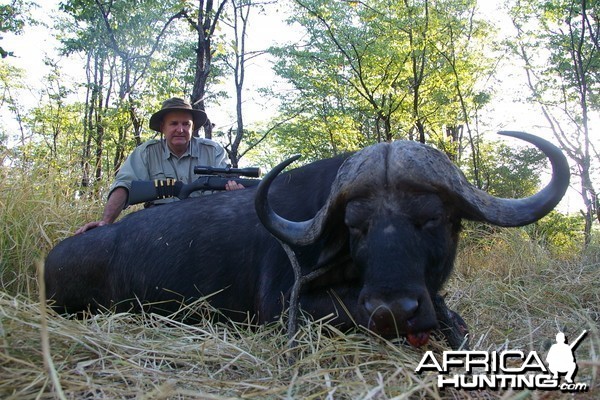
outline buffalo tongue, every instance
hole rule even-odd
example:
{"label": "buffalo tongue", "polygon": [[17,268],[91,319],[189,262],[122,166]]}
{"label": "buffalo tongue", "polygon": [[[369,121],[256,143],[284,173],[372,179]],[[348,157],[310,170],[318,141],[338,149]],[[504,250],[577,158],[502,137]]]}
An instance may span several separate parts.
{"label": "buffalo tongue", "polygon": [[408,333],[407,335],[407,339],[410,344],[415,347],[420,347],[428,343],[430,335],[429,332],[421,332],[417,333]]}

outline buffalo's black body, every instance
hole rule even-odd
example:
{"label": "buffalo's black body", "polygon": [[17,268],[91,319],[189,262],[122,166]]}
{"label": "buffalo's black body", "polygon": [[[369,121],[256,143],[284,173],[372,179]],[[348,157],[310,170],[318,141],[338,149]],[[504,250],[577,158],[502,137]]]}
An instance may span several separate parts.
{"label": "buffalo's black body", "polygon": [[561,199],[569,183],[569,168],[562,153],[548,142],[525,133],[508,133],[535,144],[547,154],[553,166],[553,179],[541,192],[524,199],[498,199],[473,187],[443,153],[415,142],[383,143],[366,148],[351,156],[319,161],[277,176],[284,166],[280,166],[265,177],[259,187],[191,199],[137,212],[112,225],[95,229],[63,241],[52,250],[46,260],[45,279],[48,293],[56,309],[72,313],[114,306],[118,310],[140,309],[140,305],[161,313],[177,311],[182,304],[208,295],[212,305],[234,320],[272,321],[281,314],[294,281],[294,275],[287,256],[272,234],[294,247],[304,274],[318,268],[330,268],[328,272],[304,287],[300,297],[301,308],[318,318],[332,314],[337,315],[335,322],[345,327],[363,325],[383,336],[409,335],[418,344],[418,337],[438,327],[435,304],[440,304],[436,296],[452,271],[462,218],[480,220],[503,226],[519,226],[533,222],[547,214]]}
{"label": "buffalo's black body", "polygon": [[[71,313],[115,306],[117,310],[137,309],[141,303],[153,303],[153,311],[174,312],[181,306],[180,301],[211,295],[210,302],[235,320],[245,319],[248,312],[257,314],[261,322],[270,320],[282,312],[281,293],[287,293],[293,282],[293,273],[287,257],[278,242],[263,228],[254,211],[254,187],[242,191],[222,192],[146,209],[129,215],[117,223],[90,230],[83,234],[68,238],[57,245],[47,257],[45,275],[48,295],[57,309]],[[325,202],[330,186],[343,159],[337,158],[314,163],[281,176],[274,184],[271,193],[272,201],[278,211],[291,218],[300,220],[312,217]],[[316,261],[322,244],[317,243],[299,252],[302,262],[312,266]]]}

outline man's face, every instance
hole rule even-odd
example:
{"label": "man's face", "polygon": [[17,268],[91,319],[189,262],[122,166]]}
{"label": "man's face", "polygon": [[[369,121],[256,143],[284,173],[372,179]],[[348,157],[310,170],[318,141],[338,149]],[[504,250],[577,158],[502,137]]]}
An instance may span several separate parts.
{"label": "man's face", "polygon": [[161,129],[162,132],[165,136],[166,141],[169,147],[175,154],[180,155],[184,153],[191,138],[193,127],[192,113],[184,111],[173,111],[166,114],[163,118]]}

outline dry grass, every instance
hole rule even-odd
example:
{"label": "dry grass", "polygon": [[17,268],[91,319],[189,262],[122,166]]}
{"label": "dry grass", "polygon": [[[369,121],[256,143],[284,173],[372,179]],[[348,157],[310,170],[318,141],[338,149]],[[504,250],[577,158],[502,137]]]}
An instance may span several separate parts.
{"label": "dry grass", "polygon": [[[294,351],[296,362],[292,361],[282,323],[250,330],[243,325],[204,323],[192,326],[180,324],[169,318],[153,315],[109,314],[96,316],[85,321],[69,320],[51,314],[47,320],[47,329],[41,323],[39,304],[23,298],[4,296],[0,299],[0,313],[2,317],[3,341],[0,359],[3,370],[0,391],[1,398],[50,398],[62,392],[66,398],[142,398],[146,399],[173,398],[386,398],[398,396],[442,398],[432,384],[432,377],[417,377],[413,372],[421,352],[406,346],[394,344],[358,333],[345,335],[319,321],[302,324]],[[45,360],[41,342],[46,335],[50,343],[49,360]],[[59,384],[54,384],[43,361],[53,366]],[[439,343],[433,343],[431,347],[441,349]]]}
{"label": "dry grass", "polygon": [[[363,332],[347,334],[338,332],[324,321],[302,321],[295,349],[288,348],[284,321],[255,329],[239,324],[212,323],[208,320],[196,325],[183,325],[170,318],[154,315],[106,314],[83,320],[66,319],[40,306],[34,265],[53,243],[69,234],[70,227],[76,226],[99,211],[88,203],[88,210],[43,194],[0,191],[0,221],[4,224],[0,239],[2,288],[0,292],[0,399],[226,399],[231,398],[270,399],[359,399],[420,398],[437,399],[572,398],[559,392],[475,391],[441,390],[437,388],[437,374],[416,375],[414,371],[426,349],[442,352],[446,345],[435,339],[424,349],[415,349],[403,343],[386,341]],[[579,368],[576,381],[587,383],[592,389],[576,398],[597,398],[599,393],[600,311],[600,250],[591,250],[584,255],[561,260],[553,259],[548,251],[532,242],[518,229],[500,231],[462,248],[459,256],[456,271],[447,288],[447,304],[461,314],[470,326],[472,347],[479,350],[524,349],[545,353],[559,328],[571,339],[586,328],[590,333],[576,351]]]}

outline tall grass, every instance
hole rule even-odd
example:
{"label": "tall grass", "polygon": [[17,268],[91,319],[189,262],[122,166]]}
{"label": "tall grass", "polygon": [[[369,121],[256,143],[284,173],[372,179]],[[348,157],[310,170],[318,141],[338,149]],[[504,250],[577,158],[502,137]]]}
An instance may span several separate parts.
{"label": "tall grass", "polygon": [[58,172],[52,168],[32,168],[0,166],[0,282],[4,290],[13,294],[22,293],[33,294],[37,293],[36,289],[34,264],[36,260],[41,259],[57,241],[70,235],[76,227],[86,221],[98,218],[100,214],[98,202],[90,201],[79,201],[75,199],[76,187],[73,181],[77,175],[71,174],[69,170]]}
{"label": "tall grass", "polygon": [[[595,250],[573,256],[569,259],[555,260],[549,250],[531,241],[518,229],[501,229],[488,236],[483,243],[463,248],[459,255],[454,276],[447,290],[452,293],[458,293],[466,298],[469,309],[464,312],[472,315],[470,323],[477,326],[488,326],[491,330],[485,334],[496,343],[510,339],[512,346],[527,348],[548,344],[534,340],[537,336],[553,339],[558,329],[574,337],[584,329],[597,330],[600,319],[600,291],[597,284],[600,280],[600,269]],[[543,350],[538,347],[533,350]]]}
{"label": "tall grass", "polygon": [[[439,399],[564,398],[561,392],[480,391],[439,390],[435,374],[416,375],[414,371],[426,349],[441,352],[447,346],[435,337],[425,349],[410,348],[402,339],[387,341],[365,332],[341,333],[323,321],[303,319],[294,350],[288,348],[284,321],[253,329],[241,324],[216,324],[207,319],[195,325],[184,325],[170,318],[155,315],[103,314],[84,320],[65,319],[44,308],[38,297],[36,266],[53,245],[71,234],[78,225],[100,217],[102,201],[75,199],[73,185],[69,180],[51,173],[31,174],[24,170],[2,168],[0,183],[0,399],[62,398],[79,399],[194,399],[257,398],[357,399],[420,398]],[[480,350],[522,349],[545,352],[560,329],[572,339],[584,329],[591,332],[578,348],[576,353],[579,369],[576,380],[587,383],[592,389],[576,398],[596,398],[599,392],[600,312],[600,248],[595,243],[586,253],[556,258],[553,251],[530,239],[522,229],[505,229],[481,232],[470,226],[464,233],[466,239],[460,250],[455,272],[445,289],[448,305],[459,312],[470,326],[472,348]],[[195,307],[207,308],[207,304],[199,303]]]}

